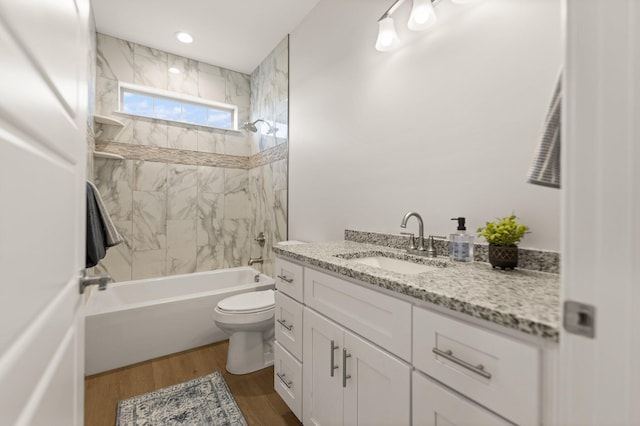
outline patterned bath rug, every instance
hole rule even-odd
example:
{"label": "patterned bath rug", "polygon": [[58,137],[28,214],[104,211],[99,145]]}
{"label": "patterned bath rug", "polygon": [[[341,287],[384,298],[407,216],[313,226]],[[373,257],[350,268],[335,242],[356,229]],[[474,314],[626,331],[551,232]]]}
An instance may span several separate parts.
{"label": "patterned bath rug", "polygon": [[118,402],[116,426],[171,426],[175,425],[204,426],[248,426],[246,421],[219,370],[211,374],[182,383]]}

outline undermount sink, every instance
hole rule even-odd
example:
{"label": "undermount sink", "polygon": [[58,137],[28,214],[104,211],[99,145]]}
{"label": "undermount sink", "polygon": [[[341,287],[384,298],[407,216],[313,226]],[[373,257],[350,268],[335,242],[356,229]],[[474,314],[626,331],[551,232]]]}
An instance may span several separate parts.
{"label": "undermount sink", "polygon": [[354,259],[352,260],[355,262],[403,274],[417,274],[437,270],[440,268],[435,266],[410,262],[408,261],[391,258],[380,256],[375,256],[373,257],[369,257]]}
{"label": "undermount sink", "polygon": [[353,262],[402,274],[417,274],[439,270],[447,265],[446,261],[442,259],[427,258],[379,251],[371,251],[336,256]]}

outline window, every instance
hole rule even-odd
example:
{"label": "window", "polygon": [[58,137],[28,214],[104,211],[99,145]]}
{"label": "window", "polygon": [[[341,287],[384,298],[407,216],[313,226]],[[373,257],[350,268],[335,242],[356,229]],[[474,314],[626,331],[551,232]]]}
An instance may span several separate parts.
{"label": "window", "polygon": [[211,101],[204,99],[136,85],[119,83],[119,99],[120,103],[119,112],[127,114],[215,128],[231,130],[237,130],[237,106]]}

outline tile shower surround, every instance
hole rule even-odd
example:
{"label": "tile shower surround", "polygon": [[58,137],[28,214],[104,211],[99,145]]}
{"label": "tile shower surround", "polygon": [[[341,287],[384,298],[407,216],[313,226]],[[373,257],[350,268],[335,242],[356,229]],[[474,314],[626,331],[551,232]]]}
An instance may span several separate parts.
{"label": "tile shower surround", "polygon": [[[145,118],[117,117],[126,125],[120,129],[113,126],[102,126],[96,138],[96,149],[124,154],[126,161],[95,158],[94,179],[118,228],[127,242],[109,250],[106,257],[97,268],[99,272],[108,271],[116,281],[146,278],[245,265],[250,256],[258,257],[263,249],[252,241],[259,231],[265,232],[269,244],[286,238],[286,207],[287,139],[269,146],[267,151],[258,150],[250,157],[252,137],[244,132],[228,132],[223,130],[195,128]],[[250,97],[250,76],[177,56],[104,35],[97,34],[96,114],[111,115],[117,109],[118,81],[128,82],[239,105],[239,122],[247,121],[251,112]],[[176,76],[166,71],[169,66],[178,66],[184,72]],[[273,262],[266,262],[262,271],[269,274]],[[274,99],[281,98],[265,89],[261,93]],[[282,44],[273,51],[282,57]],[[274,61],[271,54],[264,62]]]}

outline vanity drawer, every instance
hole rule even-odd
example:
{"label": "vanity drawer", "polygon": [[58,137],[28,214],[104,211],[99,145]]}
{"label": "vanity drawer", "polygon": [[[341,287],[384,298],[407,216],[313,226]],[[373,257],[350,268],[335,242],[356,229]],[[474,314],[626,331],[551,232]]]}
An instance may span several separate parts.
{"label": "vanity drawer", "polygon": [[411,351],[411,305],[406,302],[309,268],[305,268],[304,293],[305,304],[385,349],[405,360],[410,361]]}
{"label": "vanity drawer", "polygon": [[462,426],[469,425],[506,426],[512,424],[465,398],[424,376],[414,371],[412,375],[412,404],[413,410],[412,417],[414,426]]}
{"label": "vanity drawer", "polygon": [[274,342],[274,387],[276,391],[300,421],[302,418],[302,365],[277,342]]}
{"label": "vanity drawer", "polygon": [[413,365],[428,375],[493,411],[518,424],[540,424],[540,404],[539,400],[540,384],[540,358],[539,349],[530,345],[447,317],[415,306],[413,316]]}
{"label": "vanity drawer", "polygon": [[275,294],[275,337],[279,344],[285,348],[298,359],[302,360],[302,348],[303,316],[302,318],[303,307],[300,303],[290,298],[278,290]]}
{"label": "vanity drawer", "polygon": [[294,263],[284,260],[280,258],[276,258],[275,261],[276,288],[299,302],[303,302],[303,267]]}

